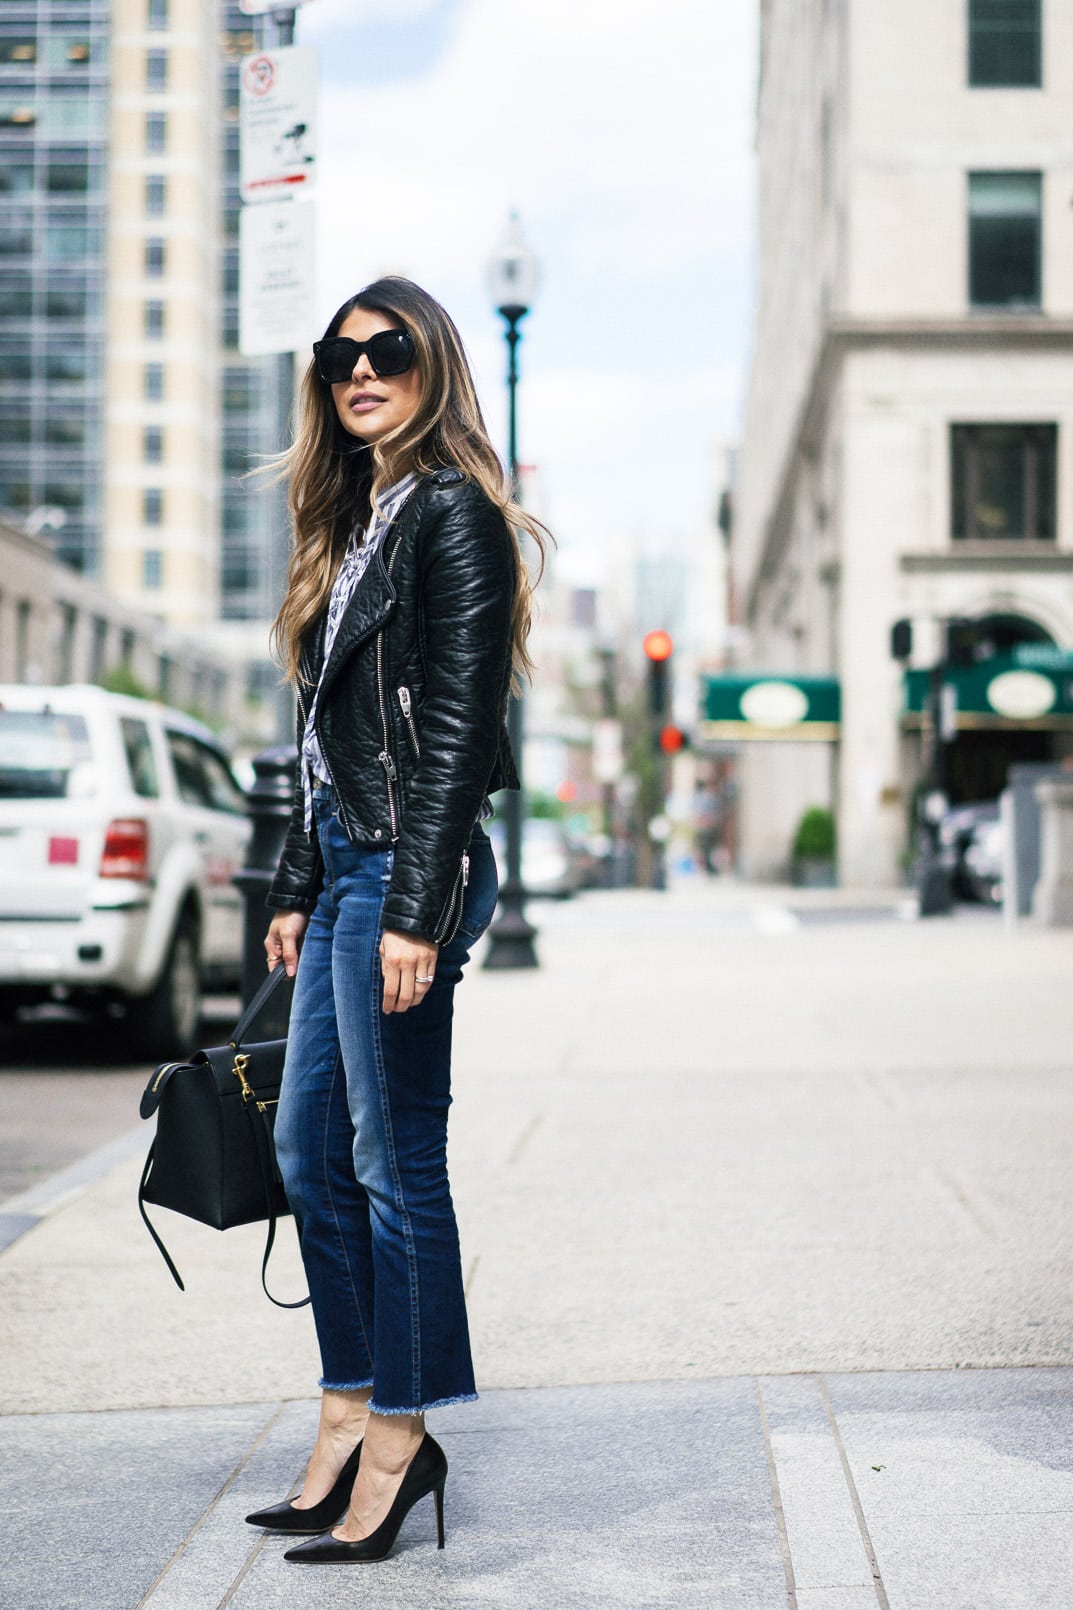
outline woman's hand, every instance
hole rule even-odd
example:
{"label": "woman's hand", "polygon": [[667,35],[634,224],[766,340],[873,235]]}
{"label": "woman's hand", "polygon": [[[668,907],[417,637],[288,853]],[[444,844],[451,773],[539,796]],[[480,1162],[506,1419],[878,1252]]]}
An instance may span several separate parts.
{"label": "woman's hand", "polygon": [[273,919],[264,942],[269,972],[282,960],[288,976],[293,977],[296,971],[301,942],[310,918],[305,912],[281,910]]}
{"label": "woman's hand", "polygon": [[380,946],[380,955],[384,980],[383,1013],[403,1012],[425,999],[434,977],[438,950],[437,945],[421,938],[398,931],[384,930]]}

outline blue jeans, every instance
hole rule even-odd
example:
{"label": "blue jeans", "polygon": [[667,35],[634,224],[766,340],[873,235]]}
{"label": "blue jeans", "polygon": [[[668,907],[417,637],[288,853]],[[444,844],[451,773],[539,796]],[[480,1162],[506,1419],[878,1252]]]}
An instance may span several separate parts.
{"label": "blue jeans", "polygon": [[379,948],[383,904],[392,869],[392,849],[351,844],[334,813],[335,795],[319,788],[314,795],[314,818],[324,859],[325,883],[304,936],[295,986],[275,1137],[282,1176],[297,1225],[321,1353],[322,1387],[343,1390],[372,1387],[371,1408],[382,1414],[407,1414],[476,1397],[464,1298],[459,1242],[446,1165],[453,994],[473,943],[492,919],[497,897],[496,867],[488,837],[477,826],[470,845],[470,869],[459,932],[439,951],[433,983],[422,1002],[403,1013],[383,1014]]}

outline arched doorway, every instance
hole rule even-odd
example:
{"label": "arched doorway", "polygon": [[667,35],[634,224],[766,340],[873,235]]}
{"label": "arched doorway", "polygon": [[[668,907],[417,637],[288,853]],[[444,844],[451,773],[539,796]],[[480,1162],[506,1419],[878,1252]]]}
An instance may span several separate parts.
{"label": "arched doorway", "polygon": [[[1054,731],[1035,724],[993,720],[975,727],[959,718],[957,738],[948,745],[946,757],[946,788],[952,805],[997,798],[1005,786],[1010,766],[1032,762],[1046,762],[1060,758],[1055,741],[1062,743],[1062,754],[1068,746]],[[951,623],[950,657],[954,667],[995,662],[996,667],[1017,663],[1017,651],[1027,645],[1055,648],[1053,636],[1037,622],[1015,613],[995,613]]]}

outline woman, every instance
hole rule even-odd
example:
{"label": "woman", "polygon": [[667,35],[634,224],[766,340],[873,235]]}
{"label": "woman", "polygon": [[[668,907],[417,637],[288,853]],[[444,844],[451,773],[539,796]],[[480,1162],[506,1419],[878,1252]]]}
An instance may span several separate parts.
{"label": "woman", "polygon": [[291,823],[268,903],[276,909],[265,942],[269,965],[296,975],[288,1048],[275,1132],[280,1167],[298,1228],[322,1359],[320,1426],[299,1497],[248,1516],[250,1523],[285,1533],[323,1533],[285,1555],[297,1564],[382,1559],[414,1501],[434,1493],[440,1548],[446,1459],[423,1425],[426,1409],[475,1398],[458,1238],[445,1165],[453,992],[473,943],[492,918],[497,894],[494,858],[482,826],[491,791],[518,785],[504,721],[513,675],[527,671],[530,586],[514,530],[521,526],[542,546],[540,528],[504,495],[501,466],[488,439],[459,335],[443,308],[411,281],[381,278],[346,302],[331,321],[303,381],[300,427],[287,461],[295,541],[276,639],[297,694],[300,764]]}

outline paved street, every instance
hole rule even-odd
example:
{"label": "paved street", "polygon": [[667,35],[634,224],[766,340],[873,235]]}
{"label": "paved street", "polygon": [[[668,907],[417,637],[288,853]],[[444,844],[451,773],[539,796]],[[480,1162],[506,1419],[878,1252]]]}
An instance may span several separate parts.
{"label": "paved street", "polygon": [[[0,1202],[29,1189],[132,1127],[148,1070],[145,1060],[133,1063],[114,1024],[90,1021],[80,1015],[41,1008],[21,1021],[0,1024]],[[202,1034],[217,1040],[231,1028],[237,998],[209,997],[203,1017]]]}
{"label": "paved street", "polygon": [[[1009,935],[989,912],[926,923],[905,921],[896,897],[747,889],[717,884],[591,895],[559,907],[535,906],[543,968],[532,974],[473,974],[459,997],[452,1158],[483,1401],[432,1417],[450,1458],[445,1555],[431,1545],[431,1506],[418,1506],[392,1563],[353,1581],[346,1569],[297,1573],[240,1516],[294,1482],[315,1415],[316,1362],[308,1316],[273,1310],[259,1293],[257,1228],[223,1235],[159,1214],[189,1288],[173,1288],[132,1207],[146,1133],[121,1138],[79,1177],[6,1204],[10,1219],[41,1220],[0,1255],[4,1541],[0,1601],[24,1609],[245,1606],[471,1606],[672,1606],[710,1610],[1067,1610],[1073,1567],[1073,1218],[1068,1167],[1073,1109],[1068,1021],[1073,935],[1029,930]],[[275,1275],[283,1293],[301,1292],[301,1270],[288,1233]]]}

